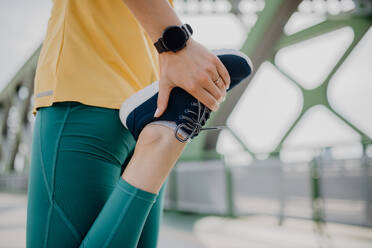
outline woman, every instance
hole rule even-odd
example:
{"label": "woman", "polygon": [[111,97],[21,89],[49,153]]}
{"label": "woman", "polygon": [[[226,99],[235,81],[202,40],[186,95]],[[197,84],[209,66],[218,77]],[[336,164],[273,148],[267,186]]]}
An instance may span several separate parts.
{"label": "woman", "polygon": [[[36,117],[33,136],[28,194],[27,225],[27,247],[156,247],[162,211],[164,189],[167,176],[189,139],[197,135],[208,118],[210,110],[216,111],[230,84],[231,73],[226,67],[236,68],[232,57],[225,56],[225,62],[221,63],[222,56],[209,51],[191,38],[192,28],[182,23],[166,0],[151,1],[145,0],[54,0],[46,36],[39,59],[35,80],[33,113]],[[186,113],[187,105],[193,101],[199,103],[198,107],[203,109],[203,115],[198,124],[180,123],[180,111]],[[250,73],[249,60],[239,61],[245,73],[234,77],[236,84]],[[174,104],[176,94],[184,104]]]}

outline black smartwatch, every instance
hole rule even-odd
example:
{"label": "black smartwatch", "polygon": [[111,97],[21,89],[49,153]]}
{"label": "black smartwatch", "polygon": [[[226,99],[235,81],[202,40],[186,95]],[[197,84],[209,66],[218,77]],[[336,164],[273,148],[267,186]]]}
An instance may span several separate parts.
{"label": "black smartwatch", "polygon": [[170,51],[176,52],[180,50],[186,46],[186,43],[192,34],[194,32],[189,24],[184,24],[180,26],[168,26],[163,32],[162,36],[158,41],[154,43],[154,45],[159,53]]}

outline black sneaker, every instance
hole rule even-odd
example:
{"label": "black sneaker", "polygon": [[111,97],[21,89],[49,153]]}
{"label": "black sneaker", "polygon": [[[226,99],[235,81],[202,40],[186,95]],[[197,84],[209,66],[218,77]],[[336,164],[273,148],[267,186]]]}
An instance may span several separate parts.
{"label": "black sneaker", "polygon": [[[144,127],[150,122],[168,126],[174,130],[176,138],[181,142],[185,142],[197,136],[201,130],[217,129],[215,127],[207,128],[202,128],[210,115],[211,110],[204,105],[186,91],[178,87],[173,88],[170,94],[167,109],[159,118],[153,117],[157,107],[158,86],[158,80],[150,85],[137,92],[122,103],[119,113],[121,122],[132,134],[136,140]],[[248,56],[237,50],[229,49],[211,50],[221,61],[229,72],[231,82],[228,91],[230,90],[250,75],[252,71],[252,64]]]}

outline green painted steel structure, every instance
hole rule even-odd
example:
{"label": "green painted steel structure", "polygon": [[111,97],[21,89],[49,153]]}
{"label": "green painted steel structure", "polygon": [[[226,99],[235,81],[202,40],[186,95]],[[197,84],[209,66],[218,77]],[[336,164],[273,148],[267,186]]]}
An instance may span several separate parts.
{"label": "green painted steel structure", "polygon": [[[371,144],[372,140],[370,136],[361,130],[341,114],[336,111],[329,103],[327,92],[328,86],[331,79],[369,29],[372,23],[372,18],[370,13],[363,13],[364,15],[351,14],[336,16],[330,16],[324,21],[316,25],[290,35],[285,35],[283,30],[285,25],[290,17],[296,10],[301,1],[292,1],[266,0],[264,9],[259,13],[257,22],[249,33],[245,42],[241,49],[245,53],[250,56],[256,69],[265,61],[272,63],[275,67],[295,85],[301,90],[303,101],[302,110],[295,120],[289,127],[273,151],[269,152],[271,156],[278,156],[284,142],[305,114],[307,110],[316,105],[323,105],[360,135],[362,144]],[[313,89],[306,89],[289,75],[275,64],[275,56],[281,49],[345,27],[350,27],[354,33],[354,37],[352,42],[330,72],[324,81],[317,87]],[[184,153],[182,159],[187,160],[195,160],[217,158],[221,156],[215,151],[218,135],[205,133],[190,145]],[[218,113],[214,114],[208,124],[211,125],[225,125],[226,121],[248,84],[254,76],[250,79],[237,90],[232,93],[221,107]],[[251,151],[231,128],[227,128],[248,153],[255,157],[255,153]],[[357,3],[363,7],[363,2]]]}

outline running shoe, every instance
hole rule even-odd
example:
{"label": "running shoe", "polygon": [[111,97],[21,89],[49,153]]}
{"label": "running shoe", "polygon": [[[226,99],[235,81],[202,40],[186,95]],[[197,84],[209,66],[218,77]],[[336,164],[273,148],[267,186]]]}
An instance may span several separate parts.
{"label": "running shoe", "polygon": [[[167,109],[159,118],[153,117],[157,107],[158,90],[159,90],[158,80],[150,85],[137,92],[122,103],[119,113],[120,119],[124,126],[132,133],[133,137],[137,140],[140,133],[145,126],[150,123],[164,125],[173,129],[176,137],[180,142],[185,142],[189,141],[198,135],[203,130],[218,129],[218,127],[203,127],[210,116],[211,110],[183,89],[179,87],[173,88],[170,94]],[[221,61],[229,72],[230,78],[230,84],[229,91],[249,76],[252,72],[252,64],[248,56],[238,50],[228,49],[211,50]]]}

